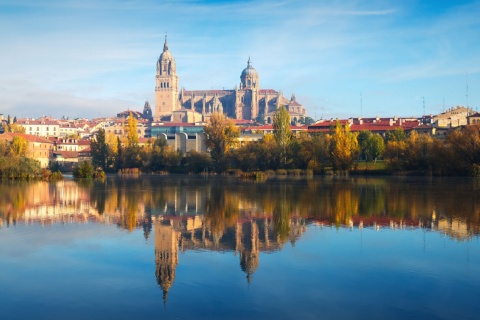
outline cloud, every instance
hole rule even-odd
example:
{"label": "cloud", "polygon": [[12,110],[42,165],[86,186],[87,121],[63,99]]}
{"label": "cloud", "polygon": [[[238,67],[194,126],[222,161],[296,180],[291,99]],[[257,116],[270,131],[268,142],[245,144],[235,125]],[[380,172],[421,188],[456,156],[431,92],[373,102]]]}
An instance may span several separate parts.
{"label": "cloud", "polygon": [[[0,10],[0,36],[3,42],[0,57],[0,82],[7,85],[9,94],[0,98],[1,107],[16,111],[37,110],[41,107],[53,112],[66,110],[60,105],[71,104],[71,111],[99,110],[103,113],[114,114],[128,105],[142,105],[145,99],[153,100],[155,61],[162,49],[165,31],[168,31],[170,48],[176,59],[180,85],[190,89],[231,88],[236,84],[249,56],[260,75],[263,88],[281,89],[288,95],[294,92],[308,100],[305,106],[314,110],[322,107],[321,101],[327,99],[339,107],[331,112],[353,113],[357,108],[358,93],[372,87],[379,87],[389,83],[390,101],[376,102],[375,110],[388,103],[395,109],[395,101],[403,100],[408,81],[445,77],[470,71],[473,85],[479,67],[480,45],[476,40],[478,2],[461,5],[451,4],[439,13],[423,13],[416,5],[408,2],[308,1],[126,1],[50,1],[3,2],[0,6],[11,10]],[[426,84],[417,83],[417,88],[409,88],[412,94]],[[18,82],[27,81],[24,89]],[[24,98],[27,88],[31,94]]]}

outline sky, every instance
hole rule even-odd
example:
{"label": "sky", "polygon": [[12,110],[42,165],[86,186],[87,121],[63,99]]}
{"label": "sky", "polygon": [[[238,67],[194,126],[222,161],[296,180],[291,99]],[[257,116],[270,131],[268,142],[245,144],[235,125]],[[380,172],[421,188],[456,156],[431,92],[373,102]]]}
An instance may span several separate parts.
{"label": "sky", "polygon": [[146,100],[154,104],[156,61],[161,53],[166,33],[171,53],[175,56],[180,87],[190,90],[233,88],[240,83],[240,75],[250,56],[253,67],[259,72],[261,89],[281,90],[286,98],[294,94],[313,119],[388,116],[406,117],[440,113],[451,106],[464,105],[477,109],[480,105],[480,0],[417,0],[296,0],[223,1],[219,0],[145,0],[0,0],[0,114],[36,118],[46,115],[71,118],[112,116],[127,109],[141,111]]}

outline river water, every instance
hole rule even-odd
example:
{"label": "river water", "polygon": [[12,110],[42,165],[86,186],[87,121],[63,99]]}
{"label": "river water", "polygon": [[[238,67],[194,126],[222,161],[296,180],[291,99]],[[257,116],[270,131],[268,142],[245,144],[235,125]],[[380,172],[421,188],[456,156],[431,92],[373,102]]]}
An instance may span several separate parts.
{"label": "river water", "polygon": [[232,177],[168,176],[109,177],[103,182],[68,180],[53,184],[41,182],[0,182],[0,317],[4,319],[149,319],[478,319],[480,308],[478,301],[480,290],[480,181],[472,179],[323,177],[271,179],[265,182],[242,181]]}

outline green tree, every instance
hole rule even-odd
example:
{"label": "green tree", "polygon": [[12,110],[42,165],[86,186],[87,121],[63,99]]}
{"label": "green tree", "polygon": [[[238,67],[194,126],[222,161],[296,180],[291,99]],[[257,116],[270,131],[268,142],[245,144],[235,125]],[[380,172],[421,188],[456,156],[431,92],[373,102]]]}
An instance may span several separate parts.
{"label": "green tree", "polygon": [[369,158],[375,160],[382,157],[385,149],[385,143],[383,138],[378,134],[373,134],[369,140],[368,149],[367,147],[366,153]]}
{"label": "green tree", "polygon": [[265,115],[263,111],[260,111],[257,116],[255,120],[258,123],[263,125],[264,123],[265,125]]}
{"label": "green tree", "polygon": [[94,169],[92,165],[89,161],[84,161],[86,162],[83,162],[78,166],[74,168],[73,172],[73,176],[76,178],[85,178],[89,179],[93,177]]}
{"label": "green tree", "polygon": [[218,163],[235,143],[240,134],[239,130],[234,124],[232,120],[227,120],[224,114],[220,113],[213,113],[204,129],[206,136],[205,143],[210,152],[212,159]]}
{"label": "green tree", "polygon": [[388,131],[386,134],[386,142],[394,141],[399,142],[405,141],[407,140],[407,136],[403,128],[399,127],[391,131]]}
{"label": "green tree", "polygon": [[205,171],[210,171],[212,168],[212,160],[210,156],[206,153],[201,153],[193,151],[191,151],[184,159],[184,165],[188,173],[199,173]]}
{"label": "green tree", "polygon": [[290,117],[288,112],[285,106],[280,106],[275,112],[273,118],[273,134],[276,142],[280,150],[280,158],[282,163],[286,166],[287,160],[286,156],[288,147],[292,140],[292,133],[290,129]]}
{"label": "green tree", "polygon": [[375,160],[382,156],[385,148],[385,144],[383,138],[378,134],[374,134],[367,130],[363,130],[359,132],[357,137],[361,159],[368,160]]}
{"label": "green tree", "polygon": [[312,117],[307,116],[305,117],[300,118],[298,122],[301,124],[306,125],[310,125],[316,122],[315,121]]}
{"label": "green tree", "polygon": [[337,122],[334,135],[332,137],[330,145],[330,157],[334,170],[347,170],[352,166],[353,162],[357,158],[359,150],[357,138],[355,134],[351,132],[348,125],[342,126],[338,120]]}
{"label": "green tree", "polygon": [[105,172],[107,169],[109,164],[111,153],[109,146],[106,142],[105,135],[105,130],[101,128],[98,131],[94,139],[91,140],[91,148],[92,164],[96,167],[101,167]]}

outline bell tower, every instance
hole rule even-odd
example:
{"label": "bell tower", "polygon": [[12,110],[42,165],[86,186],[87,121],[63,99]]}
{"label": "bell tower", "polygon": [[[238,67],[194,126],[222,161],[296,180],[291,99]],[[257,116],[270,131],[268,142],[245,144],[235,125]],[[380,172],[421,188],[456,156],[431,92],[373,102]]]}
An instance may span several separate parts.
{"label": "bell tower", "polygon": [[157,61],[156,72],[155,102],[154,118],[158,120],[161,117],[169,114],[178,109],[178,77],[176,73],[176,64],[173,56],[168,47],[167,36],[165,36],[165,41],[162,53]]}

